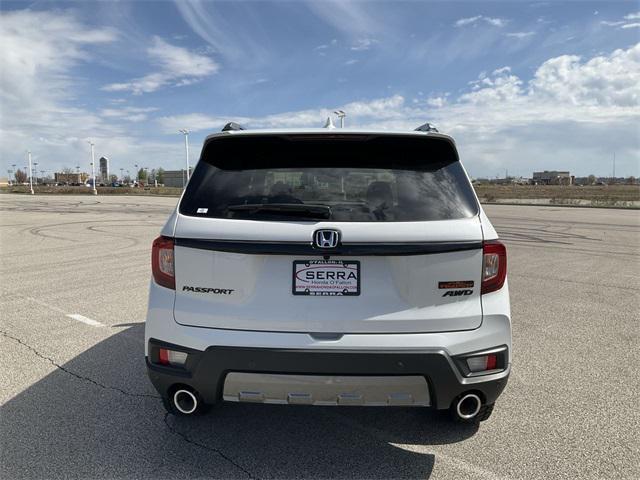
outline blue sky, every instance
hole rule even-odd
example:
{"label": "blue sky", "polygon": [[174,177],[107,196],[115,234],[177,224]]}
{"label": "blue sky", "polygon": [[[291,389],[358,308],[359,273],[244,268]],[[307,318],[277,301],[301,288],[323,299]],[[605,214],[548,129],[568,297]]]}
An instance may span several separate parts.
{"label": "blue sky", "polygon": [[252,128],[320,126],[328,114],[337,107],[346,110],[348,126],[407,130],[428,120],[457,139],[464,163],[474,177],[510,174],[529,176],[534,169],[569,169],[578,175],[610,175],[612,152],[616,153],[618,175],[640,175],[640,15],[637,2],[275,2],[3,2],[0,29],[1,79],[0,156],[4,174],[12,164],[22,165],[28,148],[43,169],[49,172],[78,165],[88,171],[90,138],[96,143],[96,154],[109,157],[113,171],[132,169],[134,162],[148,167],[181,168],[184,154],[179,128],[191,129],[192,162],[196,162],[204,136],[219,129],[227,120],[238,120]]}

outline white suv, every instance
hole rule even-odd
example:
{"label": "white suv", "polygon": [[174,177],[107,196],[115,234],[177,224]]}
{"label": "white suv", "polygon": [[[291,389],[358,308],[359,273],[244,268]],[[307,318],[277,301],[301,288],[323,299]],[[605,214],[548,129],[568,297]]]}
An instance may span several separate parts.
{"label": "white suv", "polygon": [[317,405],[415,406],[449,409],[457,421],[475,422],[487,419],[507,382],[510,369],[511,343],[510,309],[506,275],[506,251],[480,205],[460,161],[453,139],[428,128],[404,132],[335,129],[247,131],[233,123],[205,140],[200,160],[176,209],[153,244],[151,281],[145,340],[149,376],[171,414],[198,414],[219,401]]}

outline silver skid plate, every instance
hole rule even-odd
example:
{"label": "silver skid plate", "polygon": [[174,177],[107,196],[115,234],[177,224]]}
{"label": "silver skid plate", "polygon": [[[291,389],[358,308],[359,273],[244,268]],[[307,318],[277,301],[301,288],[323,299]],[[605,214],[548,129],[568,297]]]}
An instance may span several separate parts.
{"label": "silver skid plate", "polygon": [[265,403],[276,404],[323,405],[393,406],[430,406],[428,385],[423,376],[338,376],[263,374],[232,372],[226,376],[223,394],[224,401]]}

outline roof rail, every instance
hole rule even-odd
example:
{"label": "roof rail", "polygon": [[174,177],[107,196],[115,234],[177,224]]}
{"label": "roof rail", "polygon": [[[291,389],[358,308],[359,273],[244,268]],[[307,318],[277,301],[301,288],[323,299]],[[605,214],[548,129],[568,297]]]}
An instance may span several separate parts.
{"label": "roof rail", "polygon": [[235,122],[229,122],[222,128],[222,132],[231,131],[245,130],[246,129],[239,124]]}
{"label": "roof rail", "polygon": [[426,123],[416,128],[415,131],[430,132],[438,132],[438,129],[433,125],[429,123]]}

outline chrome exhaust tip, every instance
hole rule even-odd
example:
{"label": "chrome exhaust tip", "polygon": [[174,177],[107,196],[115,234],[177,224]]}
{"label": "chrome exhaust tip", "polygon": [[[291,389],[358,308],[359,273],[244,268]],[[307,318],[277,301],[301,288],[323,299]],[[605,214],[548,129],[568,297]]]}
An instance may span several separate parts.
{"label": "chrome exhaust tip", "polygon": [[456,413],[461,419],[466,420],[470,420],[474,418],[479,412],[482,406],[482,402],[479,396],[473,393],[468,393],[460,398],[456,404],[455,409],[456,409]]}
{"label": "chrome exhaust tip", "polygon": [[174,393],[173,398],[173,403],[176,409],[182,414],[187,415],[194,413],[198,407],[198,400],[196,395],[192,392],[188,390],[184,389],[179,389]]}

